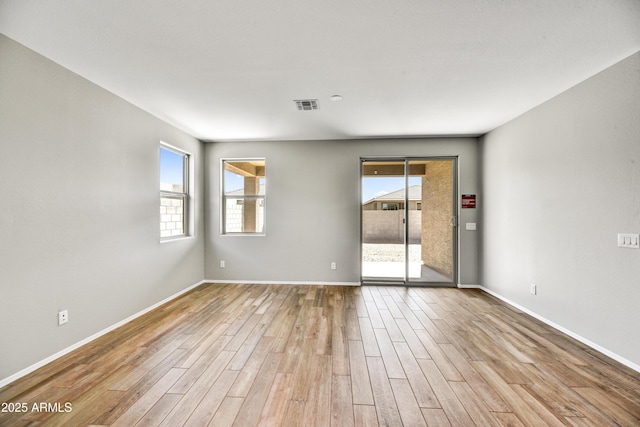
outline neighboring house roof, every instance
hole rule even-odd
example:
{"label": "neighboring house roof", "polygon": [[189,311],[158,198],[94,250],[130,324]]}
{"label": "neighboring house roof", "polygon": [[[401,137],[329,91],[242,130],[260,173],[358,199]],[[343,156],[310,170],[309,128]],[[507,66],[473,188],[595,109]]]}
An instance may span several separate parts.
{"label": "neighboring house roof", "polygon": [[[226,195],[229,196],[241,196],[245,195],[245,193],[243,188],[236,190],[227,192]],[[265,185],[261,184],[259,188],[258,196],[259,195],[265,195]]]}
{"label": "neighboring house roof", "polygon": [[[405,197],[405,193],[404,188],[396,191],[388,193],[372,199],[363,204],[368,204],[375,201],[404,201]],[[422,200],[422,189],[421,185],[414,185],[409,187],[409,200]]]}

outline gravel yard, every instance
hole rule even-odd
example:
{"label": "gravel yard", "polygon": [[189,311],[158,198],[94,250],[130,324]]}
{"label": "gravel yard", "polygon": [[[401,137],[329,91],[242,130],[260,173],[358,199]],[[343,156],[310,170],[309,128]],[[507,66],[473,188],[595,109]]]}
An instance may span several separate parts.
{"label": "gravel yard", "polygon": [[[404,245],[400,244],[363,244],[363,262],[402,262],[404,257]],[[409,262],[421,262],[421,249],[419,244],[411,244],[409,247]]]}

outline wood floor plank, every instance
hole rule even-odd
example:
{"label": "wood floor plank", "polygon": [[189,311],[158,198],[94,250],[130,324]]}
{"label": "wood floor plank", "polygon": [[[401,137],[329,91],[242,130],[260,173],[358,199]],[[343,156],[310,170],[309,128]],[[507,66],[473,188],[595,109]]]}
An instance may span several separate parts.
{"label": "wood floor plank", "polygon": [[[259,354],[265,352],[270,351],[273,346],[274,338],[272,337],[263,337],[265,325],[257,324],[252,331],[252,335],[245,340],[235,354],[229,364],[229,369],[234,370],[241,370],[246,365],[248,361],[254,353]],[[228,349],[226,345],[224,349]]]}
{"label": "wood floor plank", "polygon": [[397,305],[401,311],[403,318],[407,320],[413,329],[424,329],[423,325],[420,321],[415,314],[414,309],[412,309],[415,305],[411,303],[408,304],[404,302],[396,302]]}
{"label": "wood floor plank", "polygon": [[222,351],[184,395],[183,399],[177,404],[160,426],[171,427],[182,425],[191,415],[196,409],[202,399],[209,391],[223,371],[235,353],[228,351]]}
{"label": "wood floor plank", "polygon": [[240,372],[232,370],[223,370],[208,391],[203,397],[189,417],[185,424],[187,426],[198,426],[207,425],[213,417],[225,398],[229,390]]}
{"label": "wood floor plank", "polygon": [[609,394],[599,389],[588,387],[577,387],[573,389],[591,403],[595,405],[606,415],[620,425],[627,426],[635,426],[640,425],[640,418],[630,413],[625,409],[618,405],[618,402],[611,399]]}
{"label": "wood floor plank", "polygon": [[378,310],[387,310],[388,308],[383,298],[383,295],[388,295],[388,292],[385,287],[381,286],[376,287],[371,287],[370,292],[374,303]]}
{"label": "wood floor plank", "polygon": [[178,356],[182,359],[188,350],[180,349],[180,342],[177,341],[169,345],[158,348],[147,348],[146,352],[148,356],[145,361],[133,370],[117,384],[110,389],[115,390],[120,390],[124,391],[128,390],[144,378],[152,370],[166,362],[170,358],[174,359]]}
{"label": "wood floor plank", "polygon": [[348,340],[362,340],[358,318],[357,310],[354,308],[345,308],[345,329],[346,335]]}
{"label": "wood floor plank", "polygon": [[225,333],[225,335],[230,335],[234,338],[227,344],[224,349],[228,351],[238,351],[242,345],[246,342],[247,338],[251,333],[252,331],[260,321],[263,315],[257,314],[253,314],[243,323],[241,328],[234,333],[232,333],[233,325],[231,325]]}
{"label": "wood floor plank", "polygon": [[426,426],[426,423],[420,409],[408,380],[392,378],[393,379],[389,379],[394,395],[398,409],[403,425],[410,426]]}
{"label": "wood floor plank", "polygon": [[[358,292],[354,292],[354,302],[358,317],[368,317],[368,312],[366,306],[366,302],[361,290],[359,288]],[[362,288],[365,289],[367,288]]]}
{"label": "wood floor plank", "polygon": [[398,306],[394,298],[390,295],[386,295],[382,297],[384,302],[392,316],[399,319],[404,317],[404,315]]}
{"label": "wood floor plank", "polygon": [[496,419],[497,419],[501,426],[506,427],[529,427],[524,425],[515,414],[508,412],[510,413],[495,413],[494,415]]}
{"label": "wood floor plank", "polygon": [[316,345],[316,354],[321,355],[328,355],[332,354],[332,347],[333,343],[332,339],[333,329],[332,324],[329,317],[323,315],[320,320],[320,328],[318,334]]}
{"label": "wood floor plank", "polygon": [[213,327],[206,336],[201,339],[196,343],[181,346],[181,348],[190,348],[191,350],[186,354],[184,358],[176,367],[183,368],[191,368],[196,361],[200,360],[202,356],[206,353],[205,360],[211,360],[211,357],[215,357],[231,339],[231,336],[223,336],[223,335],[230,324],[224,323]]}
{"label": "wood floor plank", "polygon": [[544,420],[528,405],[526,401],[516,394],[511,386],[505,382],[503,378],[486,362],[480,362],[475,361],[471,362],[474,367],[491,386],[498,392],[501,397],[510,407],[513,413],[526,425],[545,425]]}
{"label": "wood floor plank", "polygon": [[[498,412],[508,412],[512,411],[509,407],[493,388],[487,383],[475,369],[458,351],[452,344],[443,344],[440,347],[447,357],[461,374],[464,381],[468,383],[470,387],[479,394],[491,411]],[[436,361],[437,366],[440,368],[440,364]]]}
{"label": "wood floor plank", "polygon": [[[442,319],[442,318],[434,309],[435,303],[431,302],[426,302],[422,295],[417,295],[413,298],[415,303],[420,309],[413,312],[425,314],[426,318],[431,320]],[[419,320],[424,324],[424,323],[420,318]]]}
{"label": "wood floor plank", "polygon": [[316,373],[315,371],[318,367],[317,363],[320,356],[315,353],[315,342],[312,340],[306,340],[299,355],[299,359],[294,372],[293,382],[290,394],[290,399],[298,401],[306,401],[313,381],[315,380]]}
{"label": "wood floor plank", "polygon": [[152,387],[126,411],[117,419],[112,424],[112,426],[121,427],[129,427],[134,425],[143,418],[148,411],[156,404],[180,376],[184,375],[185,369],[173,368]]}
{"label": "wood floor plank", "polygon": [[244,402],[244,398],[234,397],[226,397],[214,417],[208,425],[210,427],[216,427],[243,426],[240,424],[235,424],[235,420],[242,407]]}
{"label": "wood floor plank", "polygon": [[[112,385],[118,382],[135,367],[125,365],[117,368],[108,376],[103,376],[92,384],[90,385],[88,390],[82,389],[73,389],[68,391],[56,399],[55,392],[48,387],[35,389],[40,392],[33,402],[25,397],[23,401],[27,401],[30,406],[36,402],[59,400],[73,403],[73,412],[64,414],[58,414],[50,418],[47,423],[53,426],[78,425],[88,424],[102,415],[107,412],[121,401],[126,392],[122,391],[109,391]],[[0,419],[4,421],[0,424],[12,425],[17,424],[17,416],[12,420],[9,416],[5,421],[2,413]],[[76,392],[70,394],[71,390],[76,390]],[[82,396],[82,400],[78,399],[78,396]],[[16,413],[11,415],[21,415]]]}
{"label": "wood floor plank", "polygon": [[359,323],[365,354],[368,357],[377,357],[381,355],[373,328],[368,317],[359,317]]}
{"label": "wood floor plank", "polygon": [[[81,406],[74,403],[73,412],[66,414],[58,414],[47,421],[45,425],[53,427],[79,426],[92,424],[96,419],[100,418],[103,414],[108,413],[122,401],[126,392],[122,391],[110,391],[105,388],[98,393],[92,389],[95,397],[91,400],[83,401]],[[0,424],[9,426],[16,425],[9,420],[4,424]],[[49,395],[46,400],[53,399],[53,396]],[[63,399],[66,400],[68,396]]]}
{"label": "wood floor plank", "polygon": [[278,353],[269,353],[266,358],[247,395],[234,422],[234,425],[241,426],[253,426],[257,424],[261,417],[263,408],[269,393],[271,386],[276,374],[282,358],[282,354]]}
{"label": "wood floor plank", "polygon": [[537,399],[545,402],[546,406],[552,410],[558,415],[563,416],[567,419],[582,418],[586,417],[597,425],[614,425],[613,421],[602,413],[598,408],[590,403],[581,396],[572,388],[565,384],[550,370],[547,367],[537,363],[535,366],[529,365],[528,367],[534,377],[531,383],[526,385],[530,393],[535,395]]}
{"label": "wood floor plank", "polygon": [[[277,345],[278,341],[283,342],[279,338],[274,345],[273,352],[278,353],[282,353],[283,355],[279,372],[294,372],[299,359],[299,354],[300,350],[304,344],[305,339],[304,335],[305,331],[301,326],[294,323],[287,322],[286,327],[290,329],[286,332],[288,338],[284,347]],[[256,356],[255,354],[247,365],[251,367],[252,366],[256,372],[259,365],[259,360],[256,360]]]}
{"label": "wood floor plank", "polygon": [[488,407],[478,394],[465,382],[449,382],[450,386],[475,423],[480,426],[484,426],[488,427],[500,425]]}
{"label": "wood floor plank", "polygon": [[[306,402],[303,401],[289,400],[283,419],[275,425],[286,427],[295,427],[299,426],[304,425],[309,421],[305,420]],[[266,427],[272,427],[270,426],[265,426]]]}
{"label": "wood floor plank", "polygon": [[379,310],[374,301],[369,301],[365,303],[367,308],[368,316],[371,322],[373,328],[384,328],[385,326],[381,316],[380,315]]}
{"label": "wood floor plank", "polygon": [[384,329],[374,329],[374,331],[378,345],[386,371],[388,378],[406,378],[406,376],[391,340],[386,330]]}
{"label": "wood floor plank", "polygon": [[353,406],[350,377],[342,375],[332,375],[331,402],[331,426],[336,427],[347,427],[354,426],[354,419]]}
{"label": "wood floor plank", "polygon": [[346,336],[344,326],[338,327],[334,326],[332,330],[332,353],[333,375],[350,375],[350,364],[348,352],[348,345]]}
{"label": "wood floor plank", "polygon": [[380,425],[389,426],[401,425],[401,420],[390,383],[386,373],[384,364],[381,357],[367,357],[367,365],[374,395],[374,399],[378,420]]}
{"label": "wood floor plank", "polygon": [[[150,410],[140,420],[136,425],[140,427],[153,426],[157,426],[161,424],[164,419],[173,409],[182,397],[182,395],[174,394],[164,394]],[[72,425],[81,425],[79,424],[69,424]]]}
{"label": "wood floor plank", "polygon": [[389,310],[379,310],[380,317],[382,318],[384,325],[384,329],[386,329],[388,335],[392,341],[399,341],[401,342],[405,340],[401,332],[396,323],[396,320]]}
{"label": "wood floor plank", "polygon": [[605,427],[609,426],[613,427],[617,424],[607,424],[599,423],[584,417],[565,417],[565,419],[570,426],[577,427]]}
{"label": "wood floor plank", "polygon": [[438,409],[422,408],[421,410],[428,427],[452,427],[452,425],[448,418],[443,409]]}
{"label": "wood floor plank", "polygon": [[349,341],[349,355],[352,390],[352,400],[355,405],[373,405],[374,403],[370,380],[363,346],[361,341]]}
{"label": "wood floor plank", "polygon": [[407,320],[403,318],[398,318],[400,319],[395,319],[397,325],[401,332],[404,339],[403,341],[407,343],[410,348],[412,353],[415,358],[420,359],[430,359],[431,357],[429,353],[425,348],[413,329]]}
{"label": "wood floor plank", "polygon": [[[222,352],[225,346],[231,338],[230,336],[220,336],[217,342],[213,343],[206,351],[202,353],[194,363],[187,364],[188,368],[186,373],[174,385],[170,391],[170,393],[185,394],[198,380],[209,367],[218,357]],[[185,366],[184,359],[175,366],[181,368]],[[226,355],[230,355],[229,351]]]}
{"label": "wood floor plank", "polygon": [[640,374],[478,289],[299,285],[204,284],[45,366],[0,390],[0,402],[48,403],[67,402],[74,408],[71,412],[0,413],[0,426],[108,426],[112,425],[163,426],[327,426],[410,425],[445,426],[640,426]]}
{"label": "wood floor plank", "polygon": [[447,342],[453,345],[469,360],[482,361],[486,355],[481,353],[474,344],[476,343],[469,339],[469,335],[464,331],[456,331],[452,328],[449,325],[444,319],[433,319],[432,321],[443,335],[447,338]]}
{"label": "wood floor plank", "polygon": [[[271,323],[267,323],[268,327],[264,334],[264,336],[276,337],[280,335],[283,328],[283,324],[290,322],[295,322],[296,315],[295,310],[298,306],[297,303],[298,299],[296,289],[294,286],[282,296],[283,300],[276,313],[274,313],[272,317],[263,316],[262,322],[267,321]],[[285,327],[284,329],[288,331],[290,328]]]}
{"label": "wood floor plank", "polygon": [[117,404],[104,413],[94,421],[97,424],[111,424],[143,395],[175,365],[175,363],[183,357],[186,350],[179,348],[152,369],[147,372],[138,382],[131,386],[117,403]]}
{"label": "wood floor plank", "polygon": [[512,384],[511,387],[520,398],[544,421],[546,426],[563,426],[564,424],[562,416],[557,416],[548,408],[543,403],[543,401],[537,400],[535,396],[528,392],[526,387],[519,384]]}
{"label": "wood floor plank", "polygon": [[437,398],[452,425],[457,426],[464,426],[469,425],[473,426],[475,424],[458,398],[451,388],[449,384],[438,369],[434,361],[420,358],[419,363],[427,379],[432,387]]}
{"label": "wood floor plank", "polygon": [[409,383],[413,391],[419,407],[424,408],[441,408],[436,396],[428,381],[424,375],[414,355],[409,347],[407,343],[393,343]]}
{"label": "wood floor plank", "polygon": [[449,381],[463,381],[464,379],[458,370],[445,354],[442,349],[442,344],[437,344],[433,339],[429,333],[424,330],[416,330],[414,331],[429,354],[430,358],[434,361],[445,378]]}
{"label": "wood floor plank", "polygon": [[379,427],[375,406],[371,405],[354,405],[354,425],[360,427]]}
{"label": "wood floor plank", "polygon": [[629,392],[628,387],[633,387],[629,381],[624,381],[628,386],[622,386],[617,377],[613,376],[609,376],[604,372],[600,372],[597,368],[591,367],[576,367],[579,371],[584,373],[592,382],[592,388],[596,388],[605,391],[616,404],[637,418],[640,418],[640,401],[639,396]]}
{"label": "wood floor plank", "polygon": [[271,426],[276,425],[284,418],[284,414],[286,410],[293,381],[294,373],[276,373],[276,375],[265,404],[262,411],[258,426]]}
{"label": "wood floor plank", "polygon": [[332,361],[330,355],[318,355],[316,358],[316,365],[315,376],[313,382],[314,386],[310,390],[308,398],[304,408],[304,420],[308,423],[320,427],[330,427],[332,414],[331,410],[332,388]]}
{"label": "wood floor plank", "polygon": [[513,354],[508,352],[504,347],[498,346],[493,344],[495,338],[488,335],[479,329],[475,330],[471,329],[459,334],[463,336],[467,343],[467,349],[473,349],[475,354],[480,355],[472,359],[475,360],[481,359],[499,368],[500,374],[508,384],[524,384],[528,383],[529,379],[526,372],[526,369],[520,361],[515,358]]}

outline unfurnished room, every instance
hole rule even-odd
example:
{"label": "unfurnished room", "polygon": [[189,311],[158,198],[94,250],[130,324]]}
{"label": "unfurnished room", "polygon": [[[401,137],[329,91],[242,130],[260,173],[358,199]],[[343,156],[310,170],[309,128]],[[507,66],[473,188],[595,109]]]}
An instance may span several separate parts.
{"label": "unfurnished room", "polygon": [[285,0],[0,0],[0,426],[577,426],[640,426],[640,0],[289,1]]}

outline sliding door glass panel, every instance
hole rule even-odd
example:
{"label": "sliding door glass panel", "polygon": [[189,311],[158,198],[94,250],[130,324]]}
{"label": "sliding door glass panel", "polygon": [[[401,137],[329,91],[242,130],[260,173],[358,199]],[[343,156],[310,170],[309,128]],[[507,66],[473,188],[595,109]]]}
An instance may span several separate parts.
{"label": "sliding door glass panel", "polygon": [[405,188],[405,161],[363,161],[362,168],[362,280],[399,281],[406,281],[405,209],[406,205]]}
{"label": "sliding door glass panel", "polygon": [[408,214],[408,261],[409,281],[414,282],[449,284],[454,283],[455,259],[455,216],[454,173],[455,165],[453,159],[431,159],[427,160],[408,160],[408,183],[409,187]]}

